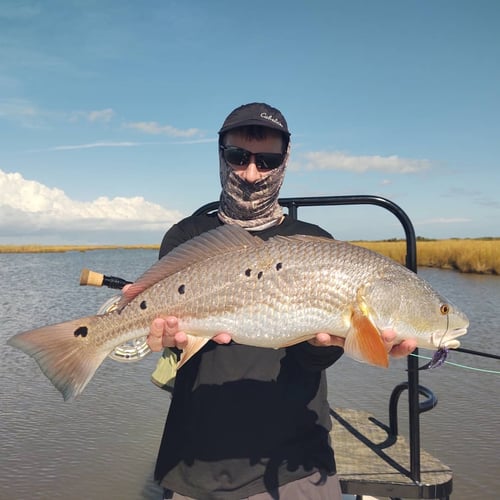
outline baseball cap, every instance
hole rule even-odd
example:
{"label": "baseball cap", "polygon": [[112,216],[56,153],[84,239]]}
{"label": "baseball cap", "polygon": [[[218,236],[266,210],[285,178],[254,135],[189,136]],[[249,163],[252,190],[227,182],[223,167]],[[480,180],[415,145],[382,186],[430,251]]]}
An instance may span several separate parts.
{"label": "baseball cap", "polygon": [[282,132],[286,137],[290,137],[286,120],[279,110],[265,103],[250,103],[241,106],[232,111],[227,117],[219,131],[219,135],[236,128],[251,125],[257,125],[278,130]]}

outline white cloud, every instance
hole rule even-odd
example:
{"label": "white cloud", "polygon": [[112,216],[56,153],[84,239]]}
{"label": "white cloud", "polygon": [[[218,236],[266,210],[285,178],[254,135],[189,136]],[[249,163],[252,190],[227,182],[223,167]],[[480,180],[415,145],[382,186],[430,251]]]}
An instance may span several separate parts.
{"label": "white cloud", "polygon": [[[361,173],[369,171],[377,171],[396,174],[401,174],[416,173],[428,169],[431,165],[428,160],[402,158],[395,155],[389,156],[354,156],[338,151],[319,151],[306,153],[303,156],[305,163],[302,168],[310,170],[342,170],[357,173]],[[294,168],[301,168],[296,166]]]}
{"label": "white cloud", "polygon": [[193,128],[182,130],[183,129],[178,129],[170,125],[161,125],[154,121],[152,122],[133,122],[125,123],[123,127],[135,129],[148,134],[157,135],[165,135],[169,137],[175,137],[177,138],[182,137],[186,138],[193,137],[201,135],[201,131],[199,129]]}
{"label": "white cloud", "polygon": [[166,209],[139,196],[130,198],[120,197],[111,198],[101,197],[89,202],[83,202],[71,199],[59,188],[50,188],[36,181],[24,179],[19,173],[7,173],[0,170],[0,233],[7,235],[26,235],[43,233],[50,234],[78,231],[108,231],[133,232],[164,231],[183,216],[179,211]]}
{"label": "white cloud", "polygon": [[71,150],[88,149],[104,147],[130,147],[139,146],[143,144],[143,143],[132,142],[128,141],[96,141],[98,142],[84,144],[74,145],[69,145],[57,146],[50,148],[45,149],[44,151],[60,151]]}
{"label": "white cloud", "polygon": [[40,126],[43,115],[40,109],[27,100],[21,99],[0,99],[0,118],[6,119],[26,127],[36,127]]}
{"label": "white cloud", "polygon": [[24,99],[15,98],[11,99],[0,99],[0,118],[14,122],[25,127],[33,128],[47,125],[48,123],[61,122],[69,122],[74,123],[83,120],[93,123],[109,123],[115,115],[115,112],[110,108],[99,110],[69,112],[43,109],[29,101]]}
{"label": "white cloud", "polygon": [[111,108],[107,108],[102,110],[82,111],[76,111],[70,114],[70,121],[78,121],[79,119],[83,119],[92,122],[100,122],[109,123],[112,119],[116,113]]}

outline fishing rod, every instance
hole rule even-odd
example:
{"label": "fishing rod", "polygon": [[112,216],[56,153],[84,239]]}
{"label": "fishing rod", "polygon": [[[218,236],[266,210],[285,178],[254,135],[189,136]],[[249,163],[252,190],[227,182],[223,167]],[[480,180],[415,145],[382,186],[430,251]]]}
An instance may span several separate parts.
{"label": "fishing rod", "polygon": [[103,274],[92,271],[88,269],[82,269],[80,277],[80,286],[94,286],[98,287],[105,286],[109,288],[116,289],[121,289],[127,284],[133,283],[118,277],[112,276],[106,276]]}
{"label": "fishing rod", "polygon": [[[106,276],[103,274],[87,269],[83,269],[80,276],[80,285],[96,286],[97,287],[105,286],[109,288],[118,289],[122,289],[126,284],[130,284],[133,282],[114,276]],[[500,355],[492,354],[459,347],[452,350],[454,351],[500,360]]]}
{"label": "fishing rod", "polygon": [[500,360],[500,356],[495,354],[487,353],[482,352],[468,349],[459,347],[460,348],[455,348],[454,351],[456,351],[469,354],[481,356],[489,358],[496,359]]}

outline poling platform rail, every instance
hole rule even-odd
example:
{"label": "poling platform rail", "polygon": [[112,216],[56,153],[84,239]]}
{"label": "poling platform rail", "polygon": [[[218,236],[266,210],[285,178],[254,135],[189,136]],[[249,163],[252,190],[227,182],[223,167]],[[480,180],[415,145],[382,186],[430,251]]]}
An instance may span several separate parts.
{"label": "poling platform rail", "polygon": [[[431,390],[419,385],[418,360],[416,356],[408,356],[407,381],[395,387],[390,397],[389,412],[390,427],[377,421],[369,414],[352,410],[331,410],[334,428],[332,437],[344,441],[357,439],[346,446],[347,462],[353,459],[351,445],[366,448],[361,451],[357,464],[348,467],[366,467],[366,472],[344,473],[342,469],[342,458],[339,454],[339,447],[335,444],[338,470],[343,493],[354,494],[359,498],[363,495],[382,495],[396,500],[403,497],[410,498],[419,498],[448,499],[452,489],[452,474],[450,469],[420,449],[420,413],[430,410],[437,404],[437,400]],[[299,207],[337,206],[342,205],[373,205],[381,207],[392,213],[400,222],[404,230],[406,239],[406,253],[405,266],[417,273],[417,257],[416,238],[413,224],[405,212],[397,205],[386,198],[368,195],[279,198],[280,205],[288,209],[288,215],[296,220]],[[409,437],[409,445],[398,435],[397,408],[400,395],[404,390],[408,391]],[[219,202],[211,202],[197,209],[192,215],[203,215],[217,210]],[[428,464],[430,473],[422,480],[421,457]],[[375,441],[366,436],[378,433],[376,440],[383,438],[383,446],[375,444]],[[395,470],[403,479],[393,479]],[[426,396],[427,400],[420,402],[420,395]],[[377,460],[383,464],[377,471]],[[389,451],[393,447],[393,454]]]}

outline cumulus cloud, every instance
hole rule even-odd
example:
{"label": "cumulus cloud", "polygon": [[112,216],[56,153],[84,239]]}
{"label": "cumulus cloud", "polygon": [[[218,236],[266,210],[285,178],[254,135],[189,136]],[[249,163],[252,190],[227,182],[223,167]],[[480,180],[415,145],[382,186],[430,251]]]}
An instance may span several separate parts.
{"label": "cumulus cloud", "polygon": [[338,151],[320,151],[316,152],[310,152],[303,155],[305,161],[302,167],[308,170],[341,170],[358,173],[363,173],[369,171],[376,171],[397,174],[403,174],[416,173],[428,169],[431,165],[429,161],[424,159],[416,159],[402,158],[395,155],[389,156],[354,156]]}
{"label": "cumulus cloud", "polygon": [[149,122],[133,122],[125,123],[124,127],[138,130],[144,133],[154,135],[164,135],[169,137],[182,138],[189,138],[201,135],[201,132],[198,128],[178,129],[170,125],[161,125],[154,121]]}
{"label": "cumulus cloud", "polygon": [[76,231],[108,231],[133,232],[163,231],[183,217],[179,211],[166,209],[157,204],[146,201],[143,197],[117,197],[113,198],[101,197],[89,202],[83,202],[71,199],[59,188],[50,188],[36,181],[24,179],[19,173],[7,173],[0,170],[0,233],[7,235],[22,235],[39,234],[41,230],[46,234],[53,234]]}

